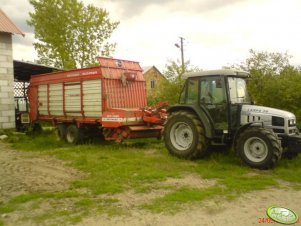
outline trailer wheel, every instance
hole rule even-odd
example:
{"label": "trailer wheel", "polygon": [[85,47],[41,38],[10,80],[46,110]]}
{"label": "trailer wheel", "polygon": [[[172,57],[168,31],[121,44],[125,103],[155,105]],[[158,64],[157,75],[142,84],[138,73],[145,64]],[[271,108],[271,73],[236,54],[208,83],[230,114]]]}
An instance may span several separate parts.
{"label": "trailer wheel", "polygon": [[38,121],[33,121],[35,122],[32,122],[29,126],[27,131],[25,132],[28,134],[36,135],[41,133],[42,131],[43,133],[43,129],[41,125]]}
{"label": "trailer wheel", "polygon": [[208,141],[204,134],[204,130],[203,126],[197,116],[189,112],[185,111],[178,111],[170,115],[166,123],[164,130],[164,137],[165,145],[168,150],[171,154],[176,156],[180,158],[190,159],[194,159],[202,157],[207,153],[208,145]]}
{"label": "trailer wheel", "polygon": [[280,160],[282,153],[282,148],[279,140],[276,134],[270,130],[264,128],[258,127],[252,127],[245,130],[238,138],[236,148],[243,162],[251,167],[261,169],[266,169],[273,168],[278,160]]}
{"label": "trailer wheel", "polygon": [[71,144],[76,144],[80,143],[83,139],[83,134],[81,130],[82,129],[77,128],[77,126],[73,124],[67,127],[66,134],[66,141]]}
{"label": "trailer wheel", "polygon": [[35,133],[41,133],[43,130],[41,124],[37,122],[34,122],[32,126],[32,131]]}
{"label": "trailer wheel", "polygon": [[57,125],[56,134],[59,140],[65,141],[66,139],[66,125],[62,124],[59,124]]}

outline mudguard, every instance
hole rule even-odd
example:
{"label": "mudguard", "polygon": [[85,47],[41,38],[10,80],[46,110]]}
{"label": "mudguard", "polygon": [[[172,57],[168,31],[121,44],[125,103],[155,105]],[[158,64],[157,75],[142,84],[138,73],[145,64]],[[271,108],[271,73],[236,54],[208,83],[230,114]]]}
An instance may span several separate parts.
{"label": "mudguard", "polygon": [[177,104],[177,105],[172,106],[166,110],[168,111],[166,112],[170,113],[178,111],[188,111],[192,112],[198,116],[204,127],[205,131],[205,136],[208,138],[213,138],[214,135],[212,119],[210,117],[209,113],[206,113],[206,111],[202,106],[190,105],[181,104]]}

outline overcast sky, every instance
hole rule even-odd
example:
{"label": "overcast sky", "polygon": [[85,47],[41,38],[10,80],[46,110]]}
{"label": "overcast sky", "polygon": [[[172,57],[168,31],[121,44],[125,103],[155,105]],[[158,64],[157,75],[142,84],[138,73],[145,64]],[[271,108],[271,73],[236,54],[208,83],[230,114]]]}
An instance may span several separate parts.
{"label": "overcast sky", "polygon": [[[117,58],[139,61],[142,66],[156,65],[162,71],[168,59],[180,59],[180,50],[173,45],[180,42],[179,37],[184,37],[184,56],[186,60],[190,60],[192,64],[203,69],[217,69],[227,65],[243,61],[248,55],[249,49],[253,48],[258,51],[283,52],[287,51],[293,57],[291,61],[294,65],[301,65],[301,33],[300,29],[301,17],[301,0],[188,0],[182,1],[174,0],[83,0],[84,3],[106,8],[112,20],[120,21],[120,25],[113,34],[111,40],[117,43],[117,47],[113,56]],[[32,43],[34,39],[34,30],[26,25],[26,21],[29,17],[27,13],[33,9],[27,0],[0,0],[0,7],[27,36],[14,35],[14,59],[33,61],[37,58]]]}

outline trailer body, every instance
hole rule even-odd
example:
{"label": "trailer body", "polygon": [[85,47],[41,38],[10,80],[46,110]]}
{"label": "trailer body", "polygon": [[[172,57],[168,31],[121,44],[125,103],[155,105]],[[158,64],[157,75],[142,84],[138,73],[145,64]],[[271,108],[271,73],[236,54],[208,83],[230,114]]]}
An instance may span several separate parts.
{"label": "trailer body", "polygon": [[75,125],[77,129],[92,128],[100,128],[107,140],[122,140],[126,138],[147,137],[159,137],[161,133],[164,116],[164,109],[147,111],[146,85],[142,74],[142,70],[138,62],[110,58],[98,57],[101,66],[32,76],[28,90],[28,95],[30,106],[29,118],[32,123],[39,121],[48,121],[52,122],[54,126],[60,126],[63,139],[68,131],[68,126]]}

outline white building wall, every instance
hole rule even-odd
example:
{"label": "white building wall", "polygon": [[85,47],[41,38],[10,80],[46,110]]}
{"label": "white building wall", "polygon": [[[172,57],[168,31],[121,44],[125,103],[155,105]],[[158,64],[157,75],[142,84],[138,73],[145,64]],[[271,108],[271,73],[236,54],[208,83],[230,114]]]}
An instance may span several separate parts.
{"label": "white building wall", "polygon": [[0,129],[15,128],[15,115],[14,92],[14,80],[13,70],[12,47],[12,34],[0,32]]}

